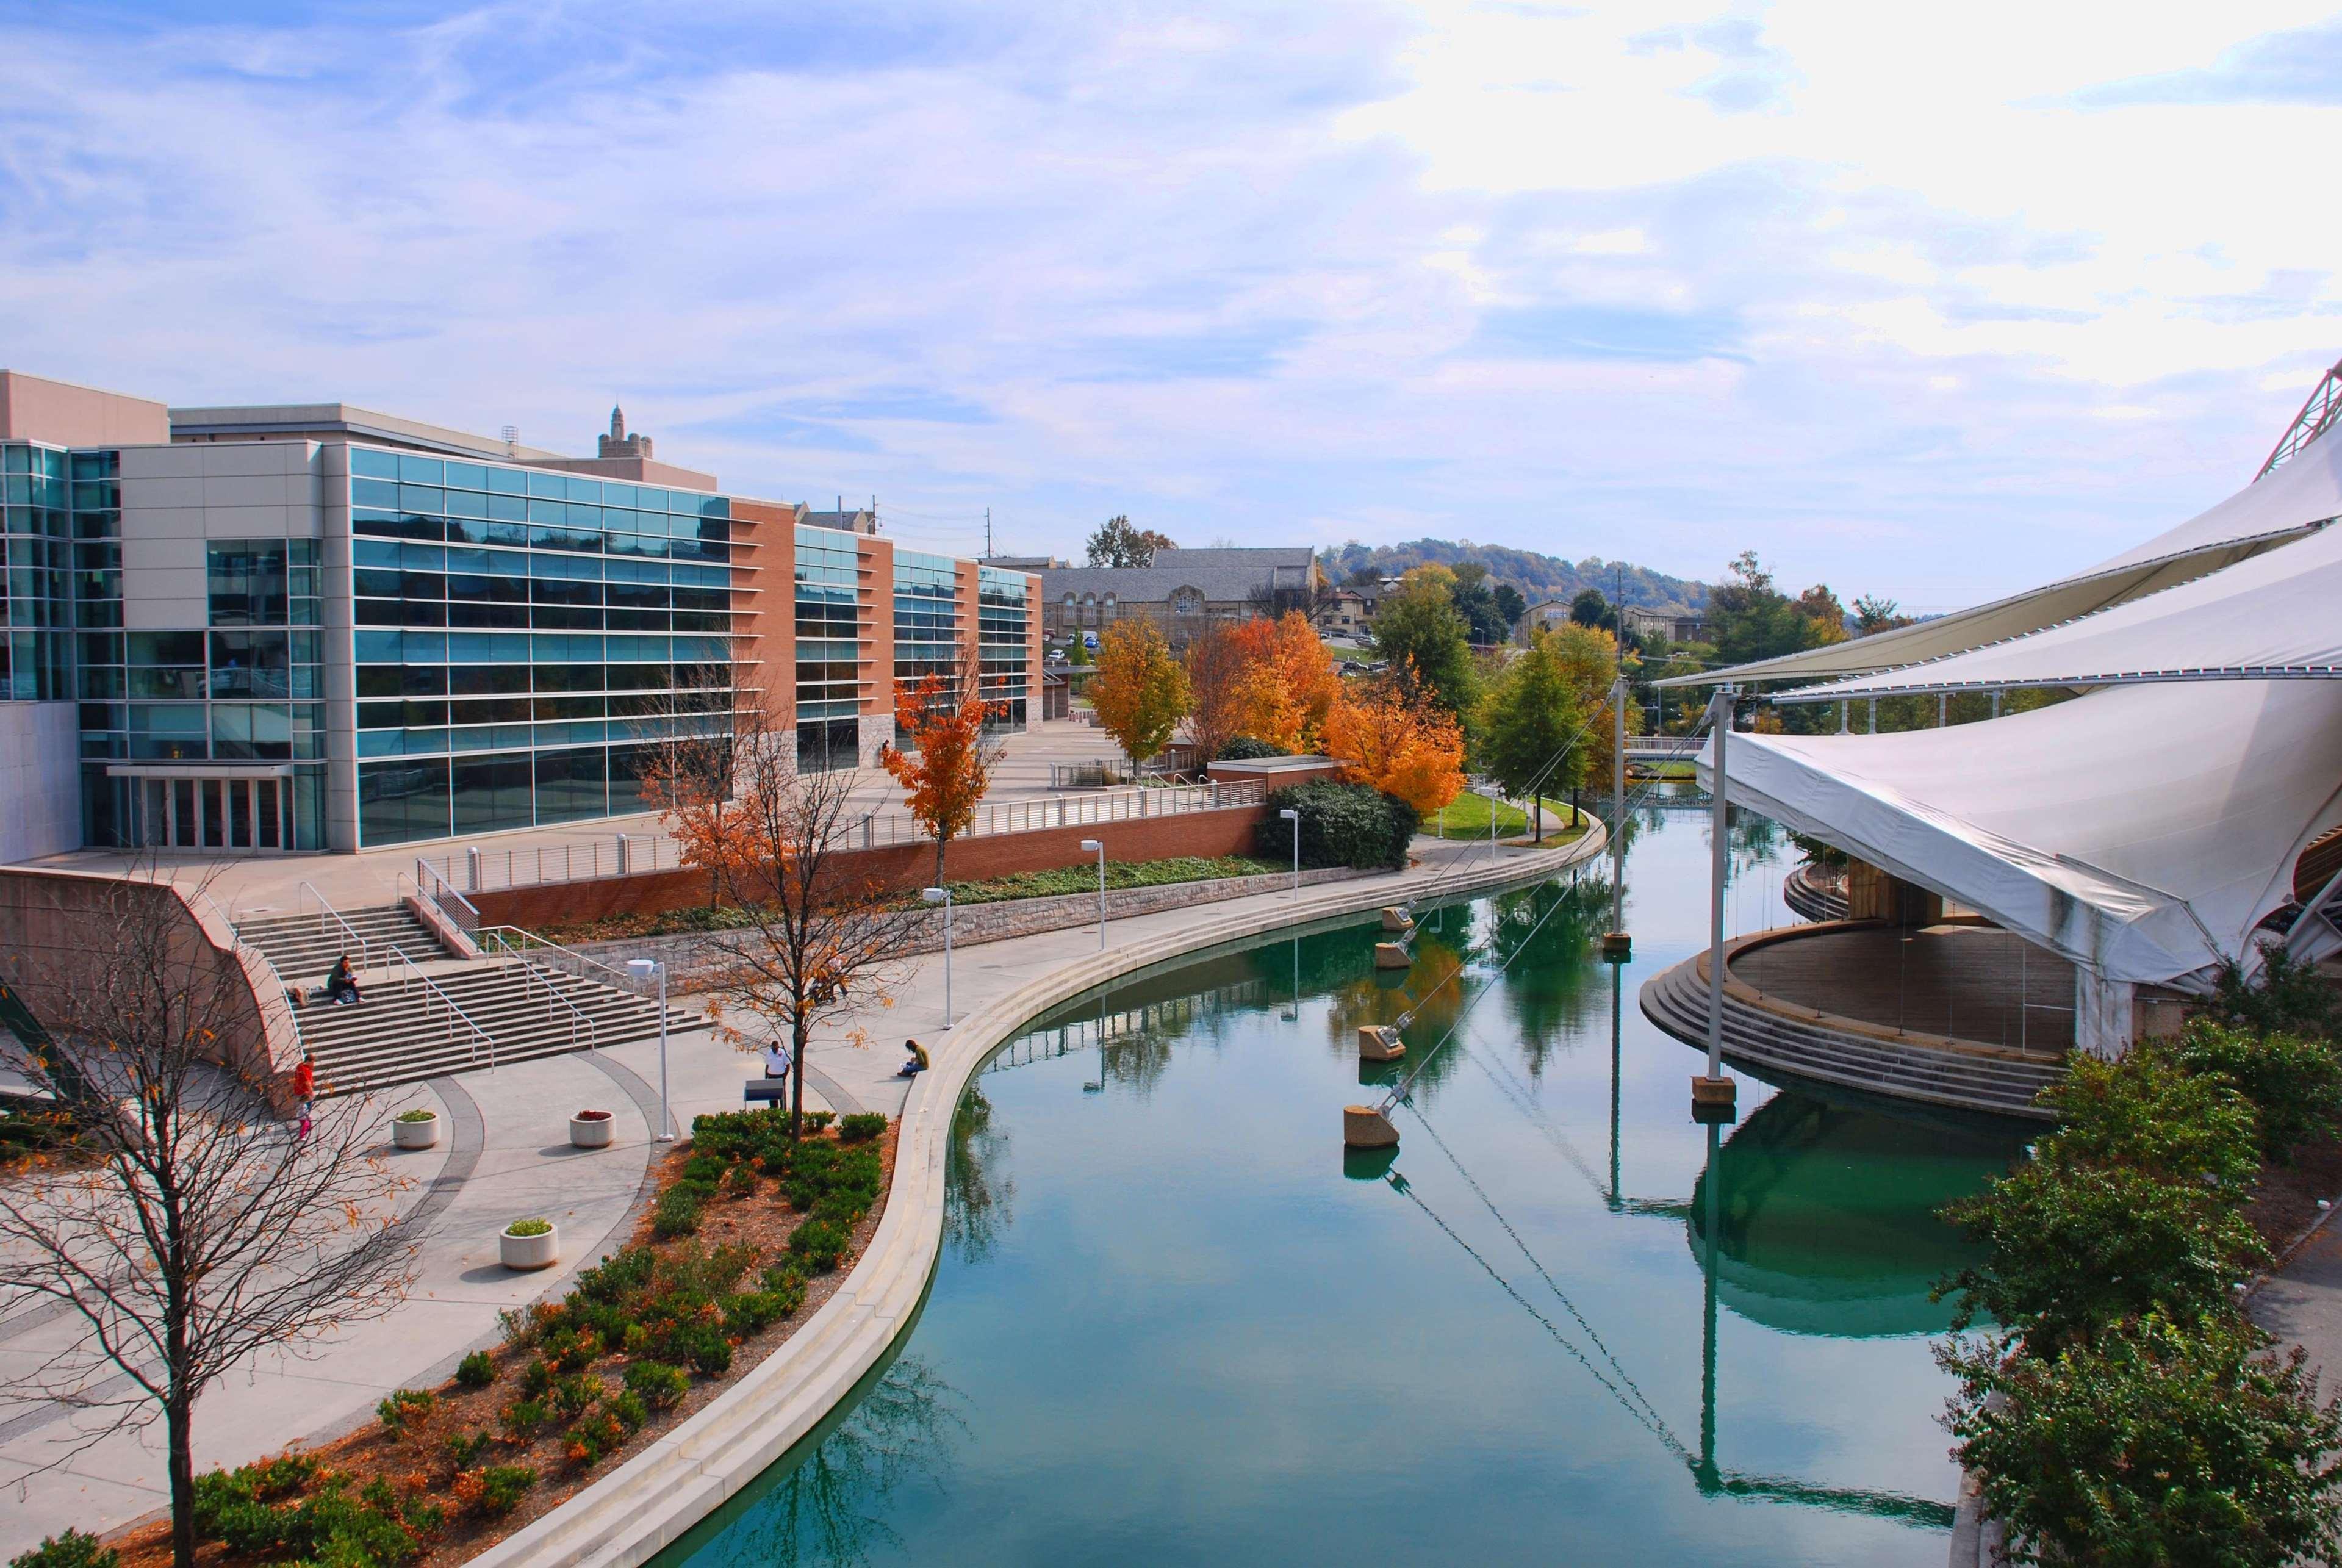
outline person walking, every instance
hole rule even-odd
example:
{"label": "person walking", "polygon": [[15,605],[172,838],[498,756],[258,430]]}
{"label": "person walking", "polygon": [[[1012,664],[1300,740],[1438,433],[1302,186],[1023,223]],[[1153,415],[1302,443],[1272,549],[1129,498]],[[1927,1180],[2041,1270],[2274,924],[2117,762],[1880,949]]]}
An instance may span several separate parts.
{"label": "person walking", "polygon": [[313,1055],[305,1050],[302,1060],[293,1072],[293,1091],[299,1104],[299,1120],[296,1140],[305,1141],[312,1131],[315,1088],[315,1074]]}

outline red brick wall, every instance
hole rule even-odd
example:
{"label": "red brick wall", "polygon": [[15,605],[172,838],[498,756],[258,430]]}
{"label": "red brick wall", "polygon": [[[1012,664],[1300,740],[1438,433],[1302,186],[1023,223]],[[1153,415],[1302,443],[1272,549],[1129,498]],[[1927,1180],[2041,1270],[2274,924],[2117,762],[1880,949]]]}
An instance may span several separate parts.
{"label": "red brick wall", "polygon": [[[1140,819],[969,838],[955,841],[947,854],[946,873],[956,882],[1092,862],[1078,846],[1084,838],[1101,839],[1112,860],[1146,860],[1182,856],[1221,856],[1250,852],[1266,807],[1243,807]],[[484,921],[535,929],[630,913],[657,913],[706,903],[708,878],[687,869],[472,895]],[[933,870],[933,846],[922,842],[840,855],[842,874],[872,876],[906,891],[926,885]]]}

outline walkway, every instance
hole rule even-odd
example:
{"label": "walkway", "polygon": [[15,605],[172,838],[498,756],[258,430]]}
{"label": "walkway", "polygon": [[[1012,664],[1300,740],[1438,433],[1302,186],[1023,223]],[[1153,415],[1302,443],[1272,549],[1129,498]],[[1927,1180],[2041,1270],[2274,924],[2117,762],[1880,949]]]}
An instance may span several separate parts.
{"label": "walkway", "polygon": [[[408,1301],[385,1320],[352,1326],[294,1354],[275,1354],[221,1380],[199,1409],[198,1464],[233,1466],[300,1442],[319,1442],[360,1425],[387,1392],[444,1380],[465,1352],[495,1342],[498,1312],[565,1287],[573,1274],[618,1245],[639,1210],[657,1115],[658,1044],[648,1041],[431,1081],[383,1097],[384,1118],[411,1103],[438,1108],[453,1132],[436,1151],[388,1156],[417,1181],[404,1205],[431,1205],[420,1277]],[[44,1477],[34,1473],[73,1446],[75,1417],[58,1406],[0,1405],[0,1486],[21,1483],[0,1514],[0,1556],[12,1555],[65,1526],[109,1531],[155,1513],[165,1503],[159,1430],[108,1436]],[[911,1083],[895,1076],[905,1036],[943,1040],[943,960],[932,955],[907,961],[889,1007],[872,1020],[873,1044],[857,1049],[842,1023],[820,1035],[806,1064],[814,1104],[901,1113]],[[1041,976],[1097,955],[1094,927],[962,948],[955,956],[952,987],[956,1013],[964,1018]],[[699,1111],[739,1109],[741,1082],[756,1066],[703,1030],[670,1037],[667,1056],[673,1119],[681,1129]],[[1121,920],[1109,930],[1115,947],[1163,937],[1193,945],[1278,910],[1291,896],[1281,892]],[[1486,841],[1444,844],[1418,839],[1416,872],[1305,890],[1305,899],[1347,895],[1363,908],[1416,893],[1452,869],[1486,869],[1491,859]],[[508,1275],[495,1261],[495,1233],[510,1220],[537,1213],[556,1221],[564,1238],[562,1264],[539,1275]],[[64,1342],[68,1325],[0,1293],[0,1365],[22,1368]],[[611,1150],[580,1152],[565,1142],[568,1114],[591,1106],[617,1111],[620,1133]],[[1499,847],[1504,860],[1525,853]]]}
{"label": "walkway", "polygon": [[2310,1367],[2323,1373],[2321,1394],[2330,1399],[2342,1385],[2342,1224],[2321,1222],[2277,1271],[2260,1282],[2247,1303],[2253,1321],[2275,1338],[2281,1352],[2297,1346],[2306,1351]]}

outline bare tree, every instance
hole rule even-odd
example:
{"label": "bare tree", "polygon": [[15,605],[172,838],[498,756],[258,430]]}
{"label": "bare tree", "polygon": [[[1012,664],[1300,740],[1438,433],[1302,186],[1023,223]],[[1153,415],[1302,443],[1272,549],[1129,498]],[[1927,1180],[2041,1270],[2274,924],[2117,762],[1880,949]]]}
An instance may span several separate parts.
{"label": "bare tree", "polygon": [[389,1312],[413,1281],[415,1245],[395,1214],[395,1195],[408,1184],[379,1158],[381,1120],[365,1096],[325,1101],[304,1138],[272,1106],[276,1074],[253,1042],[259,1014],[241,968],[207,940],[177,892],[150,871],[105,884],[85,912],[60,914],[50,945],[4,960],[43,1027],[9,1061],[70,1117],[78,1135],[72,1152],[0,1185],[0,1253],[8,1284],[64,1308],[75,1330],[68,1344],[0,1383],[15,1399],[54,1401],[110,1418],[78,1430],[54,1464],[114,1432],[162,1420],[166,1427],[174,1560],[182,1568],[194,1563],[194,1410],[205,1389],[255,1354]]}
{"label": "bare tree", "polygon": [[798,774],[792,735],[773,726],[754,689],[744,689],[731,736],[724,746],[676,747],[661,754],[663,819],[685,861],[706,872],[721,900],[738,909],[743,925],[708,940],[721,957],[711,989],[717,1030],[746,1050],[757,1043],[748,1031],[725,1020],[732,1009],[762,1020],[773,1039],[786,1037],[793,1047],[792,1133],[801,1131],[806,1050],[815,1029],[826,1020],[860,1009],[871,995],[883,994],[923,915],[847,846],[855,775],[844,772]]}

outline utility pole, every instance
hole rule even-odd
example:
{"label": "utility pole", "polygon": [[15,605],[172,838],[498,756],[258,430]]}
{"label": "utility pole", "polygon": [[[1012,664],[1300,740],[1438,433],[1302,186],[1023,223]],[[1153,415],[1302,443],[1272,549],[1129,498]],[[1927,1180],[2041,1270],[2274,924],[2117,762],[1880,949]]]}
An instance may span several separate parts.
{"label": "utility pole", "polygon": [[1723,1074],[1722,1048],[1725,985],[1725,899],[1729,863],[1727,788],[1727,743],[1733,722],[1736,692],[1731,682],[1720,685],[1709,707],[1714,753],[1711,771],[1712,808],[1711,924],[1709,951],[1709,1009],[1705,1073],[1693,1077],[1692,1108],[1695,1120],[1723,1121],[1735,1118],[1736,1084]]}
{"label": "utility pole", "polygon": [[986,528],[986,543],[985,553],[986,558],[990,558],[994,553],[992,535],[992,518],[991,508],[987,506],[985,511]]}

